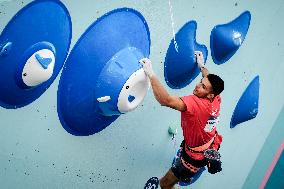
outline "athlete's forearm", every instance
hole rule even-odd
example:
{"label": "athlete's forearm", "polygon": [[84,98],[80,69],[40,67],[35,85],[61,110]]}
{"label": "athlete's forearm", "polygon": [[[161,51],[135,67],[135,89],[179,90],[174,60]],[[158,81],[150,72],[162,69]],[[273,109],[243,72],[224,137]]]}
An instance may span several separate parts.
{"label": "athlete's forearm", "polygon": [[168,100],[170,96],[166,89],[163,86],[158,79],[157,76],[153,75],[154,76],[150,77],[150,80],[152,87],[153,92],[156,99],[159,103],[163,106],[167,105]]}

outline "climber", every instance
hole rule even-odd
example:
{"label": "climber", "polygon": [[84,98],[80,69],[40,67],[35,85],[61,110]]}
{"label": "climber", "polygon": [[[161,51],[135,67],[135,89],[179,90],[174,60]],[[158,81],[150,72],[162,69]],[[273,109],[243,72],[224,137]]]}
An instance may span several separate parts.
{"label": "climber", "polygon": [[219,95],[224,90],[224,82],[218,75],[210,74],[204,63],[204,58],[202,52],[198,51],[195,51],[196,62],[202,73],[202,78],[193,91],[193,94],[181,97],[170,95],[160,82],[152,69],[152,63],[147,57],[140,60],[145,73],[149,77],[154,95],[157,101],[162,105],[177,110],[181,112],[181,126],[184,139],[181,145],[182,149],[181,158],[178,158],[166,174],[160,180],[160,185],[162,189],[170,189],[174,188],[174,185],[180,181],[185,182],[189,182],[192,177],[197,173],[199,169],[207,165],[209,173],[215,173],[221,171],[221,160],[211,161],[204,157],[204,152],[209,149],[217,152],[222,141],[222,136],[218,134],[216,128],[218,121],[221,99]]}

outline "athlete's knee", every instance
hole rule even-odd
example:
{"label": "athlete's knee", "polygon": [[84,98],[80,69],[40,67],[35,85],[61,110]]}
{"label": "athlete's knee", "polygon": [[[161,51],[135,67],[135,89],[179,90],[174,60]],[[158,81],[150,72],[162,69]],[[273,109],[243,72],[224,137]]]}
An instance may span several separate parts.
{"label": "athlete's knee", "polygon": [[178,182],[178,180],[170,170],[165,176],[160,179],[160,185],[161,189],[174,189],[174,185]]}
{"label": "athlete's knee", "polygon": [[162,177],[159,182],[161,189],[165,189],[163,188],[167,187],[167,185],[166,178],[164,177]]}
{"label": "athlete's knee", "polygon": [[160,185],[161,189],[174,189],[174,184],[170,184],[166,181],[161,179],[160,181]]}

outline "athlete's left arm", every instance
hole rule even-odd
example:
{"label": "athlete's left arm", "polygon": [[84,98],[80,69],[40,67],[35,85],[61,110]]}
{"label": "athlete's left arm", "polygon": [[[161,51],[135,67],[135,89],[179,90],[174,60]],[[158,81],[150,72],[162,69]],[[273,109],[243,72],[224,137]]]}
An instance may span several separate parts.
{"label": "athlete's left arm", "polygon": [[166,106],[174,109],[180,111],[186,111],[187,109],[186,105],[180,97],[170,95],[167,91],[162,85],[158,79],[154,74],[150,79],[154,95],[156,99],[162,106]]}
{"label": "athlete's left arm", "polygon": [[151,61],[147,58],[144,58],[139,61],[141,63],[146,74],[150,80],[152,88],[155,98],[162,106],[166,106],[172,108],[176,110],[182,111],[186,111],[187,108],[185,104],[179,97],[170,95],[160,82],[153,70]]}

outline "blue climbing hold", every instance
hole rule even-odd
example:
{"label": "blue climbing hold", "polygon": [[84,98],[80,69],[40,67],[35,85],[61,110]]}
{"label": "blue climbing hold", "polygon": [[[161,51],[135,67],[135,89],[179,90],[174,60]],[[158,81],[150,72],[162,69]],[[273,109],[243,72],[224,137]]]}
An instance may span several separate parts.
{"label": "blue climbing hold", "polygon": [[251,82],[246,89],[239,100],[236,106],[231,119],[230,128],[233,128],[238,124],[249,120],[255,118],[258,112],[259,91],[259,76],[256,76]]}
{"label": "blue climbing hold", "polygon": [[52,60],[51,58],[45,58],[43,57],[39,54],[35,54],[35,56],[37,60],[44,69],[47,69],[49,64],[53,61]]}
{"label": "blue climbing hold", "polygon": [[7,42],[6,44],[1,45],[2,47],[0,49],[1,49],[0,52],[0,56],[4,57],[8,55],[12,47],[12,43],[11,42]]}
{"label": "blue climbing hold", "polygon": [[214,62],[214,63],[219,65],[224,63],[230,59],[236,52],[239,48],[243,42],[245,38],[250,25],[251,15],[249,11],[246,11],[243,13],[238,17],[232,21],[226,24],[220,25],[215,26],[211,32],[210,41],[211,55]]}
{"label": "blue climbing hold", "polygon": [[148,27],[146,22],[142,15],[136,10],[128,8],[122,8],[111,11],[105,14],[92,24],[80,38],[72,50],[65,64],[59,83],[57,109],[59,118],[64,129],[71,134],[78,136],[82,136],[91,135],[101,131],[108,126],[122,114],[132,110],[142,101],[149,87],[149,80],[143,70],[139,60],[145,57],[149,57],[150,49],[150,36]]}
{"label": "blue climbing hold", "polygon": [[[0,106],[7,108],[19,108],[28,105],[41,96],[48,88],[57,76],[62,67],[67,55],[70,46],[72,30],[71,29],[71,19],[68,11],[64,5],[59,1],[55,0],[47,0],[43,1],[34,1],[24,7],[11,19],[2,32],[0,36],[0,45],[1,49],[0,62]],[[33,64],[38,62],[35,57],[35,54],[41,54],[50,56],[52,59],[54,67],[50,70],[41,68]],[[50,63],[50,59],[43,56],[39,62],[45,66]],[[47,75],[39,82],[38,78],[42,78],[42,73]],[[38,69],[28,69],[34,66]],[[41,27],[37,24],[41,22]]]}
{"label": "blue climbing hold", "polygon": [[128,97],[128,101],[131,102],[134,100],[135,100],[135,96],[129,95]]}
{"label": "blue climbing hold", "polygon": [[167,52],[164,65],[164,74],[165,80],[168,86],[174,89],[179,89],[184,87],[191,83],[198,75],[200,71],[195,61],[194,51],[201,51],[203,54],[206,62],[208,52],[206,46],[196,43],[196,35],[197,23],[194,21],[190,21],[183,26],[177,33],[175,38],[176,42],[172,39]]}

